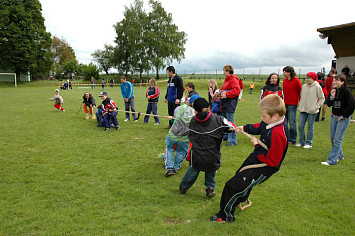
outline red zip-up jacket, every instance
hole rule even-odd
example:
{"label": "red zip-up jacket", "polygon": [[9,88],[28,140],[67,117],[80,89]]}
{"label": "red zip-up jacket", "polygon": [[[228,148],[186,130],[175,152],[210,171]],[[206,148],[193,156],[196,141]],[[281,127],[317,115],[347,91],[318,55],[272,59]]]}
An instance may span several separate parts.
{"label": "red zip-up jacket", "polygon": [[233,98],[238,97],[240,93],[240,89],[239,80],[237,76],[235,75],[231,75],[227,77],[226,76],[224,83],[221,88],[221,90],[229,90],[226,94],[227,97],[229,98]]}
{"label": "red zip-up jacket", "polygon": [[294,78],[290,80],[286,78],[283,81],[283,89],[284,99],[285,105],[298,105],[300,98],[300,94],[302,89],[302,85],[300,81],[297,77],[294,77]]}

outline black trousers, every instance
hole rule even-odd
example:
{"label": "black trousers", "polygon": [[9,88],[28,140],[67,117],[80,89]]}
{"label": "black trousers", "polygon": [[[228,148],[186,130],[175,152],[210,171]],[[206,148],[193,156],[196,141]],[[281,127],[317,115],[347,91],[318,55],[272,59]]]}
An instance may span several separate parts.
{"label": "black trousers", "polygon": [[[176,104],[171,102],[168,102],[168,112],[169,116],[174,116],[174,110],[175,112],[176,107],[180,106],[180,104]],[[170,119],[172,120],[169,120],[169,124],[171,127],[174,122],[174,119]]]}
{"label": "black trousers", "polygon": [[224,187],[220,203],[220,210],[217,215],[224,220],[227,221],[233,222],[235,219],[234,215],[235,209],[241,202],[245,202],[248,198],[253,187],[259,184],[269,178],[270,176],[268,177],[260,173],[257,168],[253,169],[248,169],[241,172],[238,171],[231,179],[227,181]]}

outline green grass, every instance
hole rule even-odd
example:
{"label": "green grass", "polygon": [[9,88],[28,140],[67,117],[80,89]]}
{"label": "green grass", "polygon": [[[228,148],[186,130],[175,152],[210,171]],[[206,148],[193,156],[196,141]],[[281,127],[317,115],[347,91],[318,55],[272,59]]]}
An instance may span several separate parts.
{"label": "green grass", "polygon": [[[222,165],[216,176],[216,196],[209,200],[205,195],[203,173],[193,187],[183,197],[178,191],[179,184],[188,167],[188,162],[184,163],[177,175],[165,178],[162,160],[156,158],[159,153],[164,152],[167,130],[163,129],[169,122],[161,118],[161,126],[153,126],[154,120],[150,119],[149,124],[123,122],[124,114],[119,112],[118,118],[121,128],[119,132],[103,132],[103,128],[96,128],[96,121],[86,120],[83,111],[77,116],[83,93],[87,90],[74,87],[72,91],[62,91],[66,112],[57,112],[48,98],[53,96],[57,84],[46,83],[46,86],[21,85],[17,89],[6,86],[0,87],[0,129],[2,133],[0,147],[0,235],[144,235],[300,235],[354,235],[355,202],[354,197],[354,137],[355,125],[350,125],[345,136],[343,147],[346,158],[336,166],[324,167],[319,163],[326,160],[331,147],[329,137],[329,108],[326,121],[315,124],[314,146],[309,150],[290,147],[281,170],[264,183],[254,188],[251,194],[252,206],[243,212],[236,210],[236,222],[231,224],[220,224],[209,222],[208,218],[218,211],[221,194],[225,182],[232,177],[237,169],[253,149],[250,139],[238,134],[238,147],[222,147]],[[241,125],[260,121],[257,106],[261,82],[250,96],[245,88],[244,101],[239,103],[236,112],[236,124]],[[135,87],[136,111],[146,112],[145,87]],[[119,88],[108,89],[109,95],[122,110],[123,104]],[[158,108],[159,115],[167,115],[167,105],[163,102],[166,86],[161,84],[161,96]],[[207,80],[193,80],[201,96],[207,96]],[[101,102],[98,95],[101,90],[98,86],[94,92],[97,103]]]}

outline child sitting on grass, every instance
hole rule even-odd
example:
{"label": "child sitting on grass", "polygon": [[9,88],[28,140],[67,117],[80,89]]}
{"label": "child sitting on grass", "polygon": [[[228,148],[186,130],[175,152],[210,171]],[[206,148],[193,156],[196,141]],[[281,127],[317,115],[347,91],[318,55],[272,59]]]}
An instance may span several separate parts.
{"label": "child sitting on grass", "polygon": [[[89,119],[89,112],[92,116],[92,120],[93,119],[97,118],[95,116],[94,109],[96,106],[95,100],[91,93],[87,92],[85,92],[83,96],[83,107],[86,115],[86,119]],[[88,108],[90,109],[88,112]]]}
{"label": "child sitting on grass", "polygon": [[[148,103],[146,113],[147,114],[153,113],[153,115],[157,115],[158,115],[157,110],[157,104],[159,100],[159,96],[160,92],[155,79],[153,78],[152,77],[149,81],[150,85],[146,93],[146,98],[148,99]],[[155,122],[154,126],[155,125],[159,125],[160,123],[159,117],[155,116],[154,116]],[[148,123],[149,119],[149,116],[145,115],[143,124],[146,123]]]}
{"label": "child sitting on grass", "polygon": [[116,105],[115,105],[114,101],[109,98],[107,93],[105,92],[100,92],[102,93],[98,96],[102,98],[103,116],[103,117],[105,124],[105,130],[103,131],[109,131],[111,126],[111,120],[113,125],[115,127],[115,131],[118,131],[119,129],[119,125],[117,119]]}
{"label": "child sitting on grass", "polygon": [[[176,109],[174,122],[165,141],[166,147],[166,153],[165,164],[166,172],[165,177],[167,177],[176,174],[178,169],[180,169],[181,165],[185,158],[188,152],[189,144],[188,134],[189,128],[189,124],[192,118],[195,114],[192,105],[193,101],[200,97],[199,95],[193,95],[190,99],[188,103],[190,105],[184,104]],[[176,151],[175,158],[174,157],[174,151]]]}
{"label": "child sitting on grass", "polygon": [[63,102],[63,98],[59,95],[59,91],[57,88],[55,91],[55,95],[51,98],[50,99],[51,101],[55,100],[55,102],[54,106],[58,111],[60,110],[64,112],[65,112],[65,111],[61,105]]}
{"label": "child sitting on grass", "polygon": [[257,138],[253,137],[251,140],[255,147],[254,151],[250,154],[236,173],[225,185],[221,198],[220,205],[220,209],[218,213],[210,218],[211,221],[222,222],[235,222],[234,214],[236,206],[243,202],[247,201],[253,187],[265,181],[279,170],[287,151],[289,134],[288,127],[284,117],[286,110],[284,102],[278,95],[270,94],[260,101],[259,106],[262,122],[255,124],[249,124],[237,127],[237,132],[244,132],[256,135],[260,135],[260,140],[267,145],[268,151],[259,145]]}
{"label": "child sitting on grass", "polygon": [[200,172],[201,171],[205,172],[205,177],[206,195],[212,198],[215,194],[215,176],[217,171],[221,165],[221,147],[223,136],[229,129],[234,128],[226,119],[221,116],[213,115],[208,109],[210,104],[203,98],[198,98],[193,103],[193,107],[195,110],[195,116],[191,121],[189,125],[189,133],[188,137],[192,145],[190,153],[190,165],[180,184],[179,188],[180,194],[185,194],[188,189],[191,188],[197,179]]}

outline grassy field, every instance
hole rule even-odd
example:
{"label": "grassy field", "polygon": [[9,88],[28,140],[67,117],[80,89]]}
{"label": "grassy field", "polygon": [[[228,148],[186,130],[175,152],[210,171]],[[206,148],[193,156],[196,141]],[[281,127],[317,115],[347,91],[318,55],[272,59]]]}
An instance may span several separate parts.
{"label": "grassy field", "polygon": [[[46,82],[21,84],[17,89],[4,85],[0,85],[0,129],[2,133],[0,147],[0,235],[205,235],[355,235],[354,164],[354,139],[355,123],[347,131],[343,145],[345,159],[336,166],[323,166],[319,163],[326,160],[331,147],[329,137],[330,109],[325,121],[316,123],[313,149],[307,150],[291,146],[280,171],[267,181],[254,189],[250,197],[254,205],[243,212],[236,211],[236,223],[221,224],[210,222],[208,218],[219,210],[219,201],[224,184],[235,172],[254,147],[248,138],[238,134],[238,145],[234,147],[222,147],[222,165],[216,176],[216,195],[212,200],[205,197],[204,178],[203,173],[192,188],[184,195],[179,195],[178,186],[188,167],[188,162],[184,163],[181,170],[174,176],[166,178],[162,160],[157,158],[158,154],[164,152],[167,130],[163,129],[169,122],[163,119],[160,126],[153,126],[154,120],[150,119],[149,124],[123,122],[124,114],[119,112],[118,118],[121,129],[117,132],[103,132],[103,128],[97,128],[95,120],[86,120],[83,111],[77,116],[83,93],[88,89],[75,88],[70,91],[61,91],[66,112],[57,112],[48,98],[53,96],[56,85]],[[242,103],[237,104],[236,123],[240,125],[260,122],[257,106],[261,82],[251,96],[245,89]],[[145,87],[135,87],[136,111],[146,112]],[[124,106],[119,87],[106,90],[121,110]],[[166,85],[161,83],[161,97],[158,106],[159,115],[167,115],[167,106],[163,101]],[[193,80],[201,96],[207,97],[207,80]],[[93,92],[98,104],[101,88],[97,87]]]}

